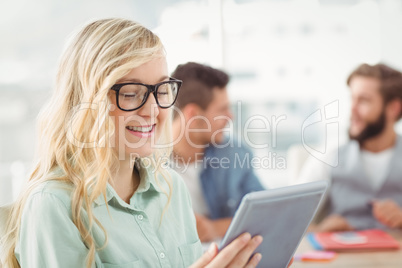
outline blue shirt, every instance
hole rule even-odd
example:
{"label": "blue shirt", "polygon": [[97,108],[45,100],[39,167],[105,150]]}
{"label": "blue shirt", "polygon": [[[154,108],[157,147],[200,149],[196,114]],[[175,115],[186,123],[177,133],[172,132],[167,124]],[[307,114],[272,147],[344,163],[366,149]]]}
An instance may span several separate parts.
{"label": "blue shirt", "polygon": [[201,174],[201,183],[205,199],[208,206],[210,219],[215,219],[229,217],[233,217],[237,208],[239,205],[243,196],[250,192],[264,190],[264,188],[255,174],[251,163],[253,156],[249,150],[242,147],[229,146],[216,147],[210,144],[206,149],[204,155],[204,168]]}

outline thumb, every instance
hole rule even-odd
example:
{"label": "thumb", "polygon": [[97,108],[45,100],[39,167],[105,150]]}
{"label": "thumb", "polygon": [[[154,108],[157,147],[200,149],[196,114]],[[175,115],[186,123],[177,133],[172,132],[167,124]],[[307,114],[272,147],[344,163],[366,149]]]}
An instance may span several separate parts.
{"label": "thumb", "polygon": [[213,258],[217,255],[218,251],[217,246],[215,242],[211,243],[211,244],[209,248],[196,262],[189,267],[192,268],[199,268],[204,267],[211,262]]}
{"label": "thumb", "polygon": [[381,204],[387,201],[389,199],[381,199],[375,198],[377,199],[372,199],[371,202],[371,204],[376,205]]}

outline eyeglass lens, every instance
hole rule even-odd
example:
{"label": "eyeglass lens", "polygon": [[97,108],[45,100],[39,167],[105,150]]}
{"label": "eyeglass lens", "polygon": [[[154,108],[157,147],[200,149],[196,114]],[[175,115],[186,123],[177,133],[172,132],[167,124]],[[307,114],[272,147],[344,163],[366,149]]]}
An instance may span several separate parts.
{"label": "eyeglass lens", "polygon": [[[148,89],[145,85],[128,84],[121,87],[119,91],[118,98],[119,106],[123,109],[128,110],[135,109],[142,105],[146,100]],[[156,98],[158,103],[162,108],[166,108],[172,105],[176,97],[178,90],[179,86],[178,82],[170,81],[159,85],[156,91]]]}

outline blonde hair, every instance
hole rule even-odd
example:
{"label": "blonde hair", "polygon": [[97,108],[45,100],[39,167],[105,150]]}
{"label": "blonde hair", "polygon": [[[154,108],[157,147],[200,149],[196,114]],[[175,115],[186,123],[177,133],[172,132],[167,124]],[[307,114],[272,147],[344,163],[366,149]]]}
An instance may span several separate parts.
{"label": "blonde hair", "polygon": [[[38,122],[40,140],[38,149],[37,162],[25,188],[14,205],[6,229],[6,234],[1,243],[4,256],[2,260],[4,267],[20,267],[14,253],[21,223],[22,212],[28,197],[34,188],[45,181],[54,180],[67,181],[73,185],[72,199],[71,203],[72,219],[89,251],[86,266],[90,267],[94,261],[97,246],[91,233],[94,222],[102,228],[106,238],[104,246],[107,242],[106,231],[92,213],[91,204],[102,194],[106,199],[106,189],[108,181],[118,169],[119,164],[117,154],[110,144],[110,139],[115,131],[115,126],[109,118],[109,90],[114,83],[133,69],[155,58],[164,56],[164,48],[159,38],[149,30],[136,22],[123,19],[102,19],[88,24],[71,39],[62,56],[57,76],[55,91],[50,101],[40,112]],[[171,116],[169,116],[160,139],[159,144],[168,144],[171,139]],[[172,149],[166,146],[161,149],[155,150],[150,159],[169,155]],[[168,203],[172,192],[168,174],[162,168],[154,166],[156,170],[161,173],[169,186]],[[76,113],[85,104],[98,109],[84,109]],[[83,211],[87,216],[84,220]],[[156,165],[156,161],[150,161]]]}

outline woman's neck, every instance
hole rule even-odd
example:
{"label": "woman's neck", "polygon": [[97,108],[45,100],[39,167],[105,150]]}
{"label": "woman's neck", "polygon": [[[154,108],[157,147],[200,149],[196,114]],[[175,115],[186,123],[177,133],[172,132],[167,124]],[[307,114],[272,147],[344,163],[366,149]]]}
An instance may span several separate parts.
{"label": "woman's neck", "polygon": [[122,160],[120,162],[120,166],[115,177],[113,187],[116,192],[119,196],[123,200],[130,205],[130,199],[134,193],[137,189],[140,182],[140,178],[138,172],[134,168],[131,161]]}

